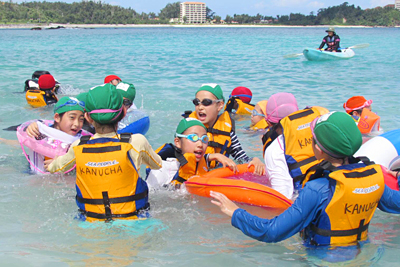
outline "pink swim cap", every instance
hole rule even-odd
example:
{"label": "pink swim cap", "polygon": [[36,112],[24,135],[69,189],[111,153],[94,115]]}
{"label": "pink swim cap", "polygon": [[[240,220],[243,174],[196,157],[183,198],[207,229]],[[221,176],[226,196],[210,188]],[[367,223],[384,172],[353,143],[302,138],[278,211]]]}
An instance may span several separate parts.
{"label": "pink swim cap", "polygon": [[270,97],[267,104],[267,108],[266,112],[267,112],[266,120],[272,123],[277,123],[283,118],[298,110],[298,107],[297,102],[293,94],[289,93],[276,93]]}

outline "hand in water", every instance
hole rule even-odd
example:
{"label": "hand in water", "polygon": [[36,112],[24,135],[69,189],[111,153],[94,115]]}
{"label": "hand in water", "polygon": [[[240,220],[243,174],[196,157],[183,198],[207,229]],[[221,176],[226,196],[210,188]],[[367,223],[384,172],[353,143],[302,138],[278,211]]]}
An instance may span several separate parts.
{"label": "hand in water", "polygon": [[248,167],[249,169],[252,165],[253,166],[255,167],[254,174],[261,176],[265,174],[265,165],[261,160],[256,157],[255,157],[249,162]]}
{"label": "hand in water", "polygon": [[225,196],[225,195],[218,192],[210,191],[210,196],[213,198],[215,198],[210,202],[220,207],[221,211],[232,218],[234,211],[238,209],[239,207]]}
{"label": "hand in water", "polygon": [[222,164],[224,168],[225,167],[228,167],[235,173],[239,172],[238,171],[237,164],[231,159],[230,159],[224,155],[219,153],[214,153],[209,155],[209,160],[215,160]]}
{"label": "hand in water", "polygon": [[41,134],[39,130],[38,126],[36,122],[31,123],[26,129],[26,132],[29,137],[34,138],[38,138]]}
{"label": "hand in water", "polygon": [[50,171],[48,169],[49,165],[59,156],[54,157],[56,158],[45,160],[44,163],[44,168],[46,171]]}

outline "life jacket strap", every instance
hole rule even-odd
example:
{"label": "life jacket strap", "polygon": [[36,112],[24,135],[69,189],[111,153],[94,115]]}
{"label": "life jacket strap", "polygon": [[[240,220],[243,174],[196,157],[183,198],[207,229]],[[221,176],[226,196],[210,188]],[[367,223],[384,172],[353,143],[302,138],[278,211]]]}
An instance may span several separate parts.
{"label": "life jacket strap", "polygon": [[80,138],[80,142],[79,145],[88,144],[86,143],[90,140],[91,136],[89,135],[85,135],[87,136],[83,136]]}
{"label": "life jacket strap", "polygon": [[113,152],[117,151],[121,151],[121,145],[118,145],[116,146],[97,147],[85,147],[82,149],[82,153],[92,153],[92,154]]}
{"label": "life jacket strap", "polygon": [[109,220],[107,219],[106,214],[91,212],[79,209],[80,213],[88,217],[99,219],[106,219],[106,222],[112,221],[113,218],[126,218],[136,216],[141,213],[146,211],[150,210],[150,205],[148,202],[145,206],[133,212],[124,214],[111,214],[111,219]]}
{"label": "life jacket strap", "polygon": [[288,116],[288,117],[291,121],[294,120],[299,119],[303,117],[305,117],[314,113],[315,112],[311,109],[305,109],[303,112],[297,113],[293,115]]}
{"label": "life jacket strap", "polygon": [[120,142],[129,143],[131,138],[131,135],[133,134],[129,133],[124,133],[120,134]]}
{"label": "life jacket strap", "polygon": [[224,145],[221,144],[214,141],[209,141],[208,146],[215,148],[220,148],[221,150],[221,152],[220,153],[225,155],[226,154],[230,154],[231,148],[226,146],[229,144],[229,141],[226,141]]}
{"label": "life jacket strap", "polygon": [[175,157],[178,161],[181,167],[187,164],[188,162],[187,160],[182,153],[182,150],[176,147],[175,148],[175,152],[174,150]]}
{"label": "life jacket strap", "polygon": [[141,193],[129,196],[124,197],[108,198],[108,194],[107,192],[103,192],[103,199],[91,199],[83,198],[77,195],[76,196],[76,200],[80,203],[88,204],[93,205],[100,205],[104,204],[104,193],[107,193],[107,196],[109,204],[114,204],[130,202],[136,201],[144,198],[148,196],[148,190],[145,191]]}
{"label": "life jacket strap", "polygon": [[312,162],[316,160],[316,157],[314,156],[309,158],[308,158],[299,162],[293,163],[292,164],[288,164],[289,171],[291,171],[295,169],[299,168]]}
{"label": "life jacket strap", "polygon": [[112,214],[110,206],[111,205],[107,190],[106,192],[105,190],[104,192],[102,192],[103,199],[102,200],[105,210],[106,221],[111,221],[112,219]]}
{"label": "life jacket strap", "polygon": [[[309,173],[315,171],[315,175],[309,181],[322,177],[323,171],[328,170],[332,172],[337,170],[337,168],[332,165],[329,161],[324,160],[318,164],[313,166],[306,171],[305,174],[294,177],[293,180],[294,183],[298,182],[302,183]],[[319,171],[319,175],[316,175],[318,173]]]}
{"label": "life jacket strap", "polygon": [[359,227],[354,229],[344,230],[333,230],[323,229],[319,228],[313,224],[311,224],[311,230],[317,234],[322,236],[329,237],[337,237],[348,236],[357,235],[357,240],[358,242],[361,238],[361,234],[368,229],[369,225],[369,222],[368,224],[364,224],[366,219],[362,219],[360,222]]}
{"label": "life jacket strap", "polygon": [[230,136],[230,132],[220,130],[212,128],[208,128],[207,131],[208,132],[214,134],[218,134],[228,136]]}
{"label": "life jacket strap", "polygon": [[172,180],[174,180],[180,183],[185,183],[187,180],[182,177],[178,175]]}

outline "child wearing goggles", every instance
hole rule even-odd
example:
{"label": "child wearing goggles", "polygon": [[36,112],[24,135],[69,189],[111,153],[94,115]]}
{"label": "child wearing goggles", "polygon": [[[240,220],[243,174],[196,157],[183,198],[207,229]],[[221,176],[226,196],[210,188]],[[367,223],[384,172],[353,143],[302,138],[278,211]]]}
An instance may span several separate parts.
{"label": "child wearing goggles", "polygon": [[[249,162],[249,165],[255,165],[255,174],[262,175],[265,173],[265,165],[257,158],[250,159],[243,149],[236,135],[234,122],[228,111],[225,111],[220,114],[219,113],[223,110],[225,101],[221,87],[216,84],[204,84],[197,90],[193,103],[195,106],[195,111],[191,113],[187,116],[193,118],[200,120],[203,123],[207,130],[207,134],[210,139],[206,154],[211,154],[218,153],[228,156],[226,157],[232,156],[236,160],[242,163],[245,162]],[[216,166],[216,162],[212,162],[209,167],[213,168]]]}
{"label": "child wearing goggles", "polygon": [[166,144],[157,150],[158,153],[163,160],[163,166],[161,170],[153,170],[148,173],[147,182],[150,188],[157,189],[171,184],[176,188],[180,187],[180,185],[188,180],[192,175],[203,175],[209,170],[209,162],[214,161],[218,161],[222,166],[231,168],[235,172],[237,171],[237,167],[234,161],[219,153],[210,154],[206,154],[206,151],[209,141],[205,127],[199,120],[191,118],[185,118],[187,119],[182,119],[177,128],[174,140],[174,144]]}
{"label": "child wearing goggles", "polygon": [[266,100],[262,100],[264,101],[260,101],[254,106],[256,107],[252,110],[251,119],[250,130],[257,131],[266,129],[268,126],[268,124],[266,120],[265,121],[266,115],[266,106],[268,101]]}

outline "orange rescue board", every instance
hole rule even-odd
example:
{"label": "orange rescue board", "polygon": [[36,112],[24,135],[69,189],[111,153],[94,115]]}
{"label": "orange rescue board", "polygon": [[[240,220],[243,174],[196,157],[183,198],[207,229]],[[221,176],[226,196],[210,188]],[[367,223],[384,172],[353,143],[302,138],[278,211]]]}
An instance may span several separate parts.
{"label": "orange rescue board", "polygon": [[[237,175],[228,168],[221,168],[209,172],[202,176],[194,176],[188,180],[185,184],[187,191],[193,194],[205,197],[210,197],[210,191],[219,192],[227,196],[230,200],[242,203],[265,207],[280,209],[287,209],[293,202],[280,193],[265,185],[264,185],[249,181],[230,179],[226,179],[226,177],[231,177]],[[239,175],[248,172],[252,173],[254,171],[254,167],[252,165],[249,169],[246,164],[238,165]]]}

